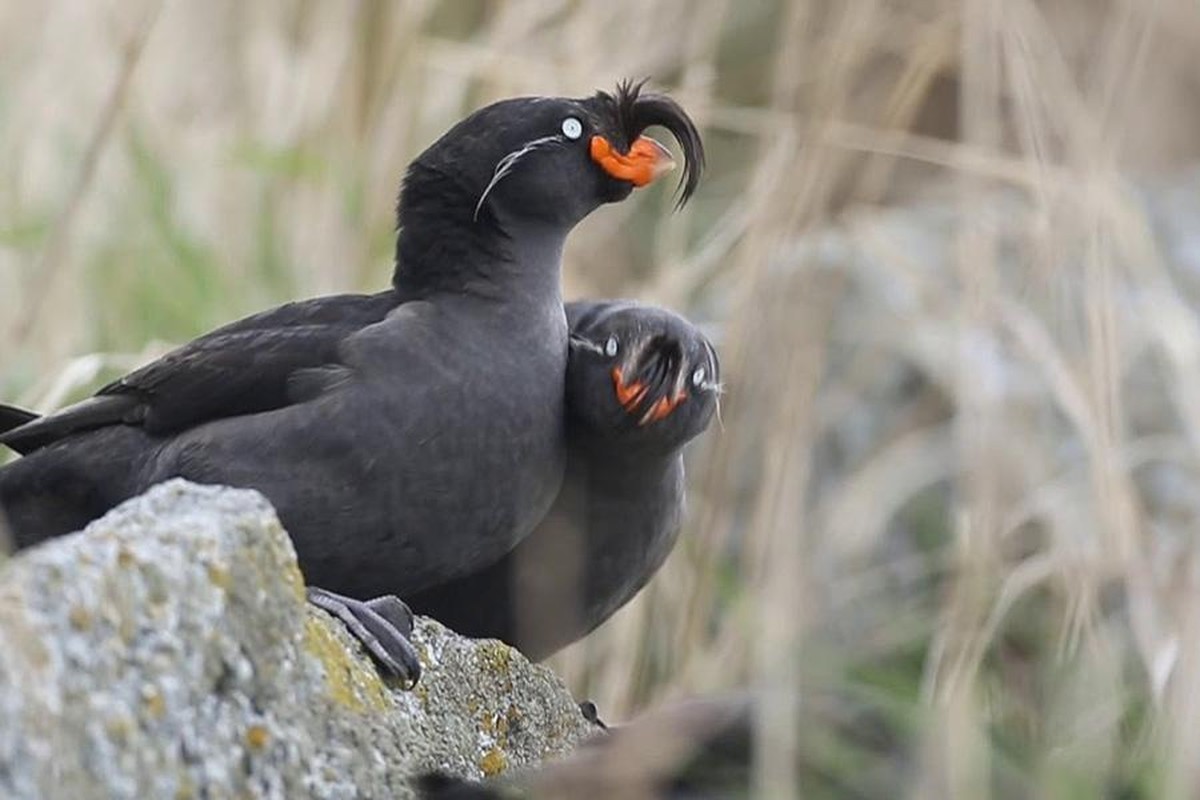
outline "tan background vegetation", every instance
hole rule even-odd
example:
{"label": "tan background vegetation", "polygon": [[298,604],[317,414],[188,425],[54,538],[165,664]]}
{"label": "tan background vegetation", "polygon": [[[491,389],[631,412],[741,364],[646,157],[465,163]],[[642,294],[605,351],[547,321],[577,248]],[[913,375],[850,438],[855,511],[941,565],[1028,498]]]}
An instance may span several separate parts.
{"label": "tan background vegetation", "polygon": [[1179,180],[1200,149],[1200,11],[1191,0],[708,0],[304,2],[6,2],[0,12],[0,398],[49,409],[145,358],[218,324],[291,297],[383,287],[390,271],[394,193],[406,162],[468,110],[512,94],[582,94],[642,75],[678,97],[703,126],[712,166],[693,205],[673,216],[669,190],[651,189],[589,218],[569,243],[567,295],[633,296],[674,306],[710,326],[721,348],[727,388],[722,421],[690,452],[691,508],[682,544],[651,588],[588,641],[555,659],[571,686],[615,718],[667,697],[753,683],[772,691],[765,778],[778,789],[950,796],[1053,794],[1087,797],[1117,785],[1133,796],[1194,793],[1200,766],[1192,723],[1200,709],[1200,580],[1196,534],[1200,329],[1176,253],[1165,250],[1145,193]]}

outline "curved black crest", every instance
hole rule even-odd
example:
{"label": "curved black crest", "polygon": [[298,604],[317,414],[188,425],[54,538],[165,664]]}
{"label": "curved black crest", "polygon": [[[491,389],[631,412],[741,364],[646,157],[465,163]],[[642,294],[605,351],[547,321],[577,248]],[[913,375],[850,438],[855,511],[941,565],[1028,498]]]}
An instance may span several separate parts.
{"label": "curved black crest", "polygon": [[631,143],[648,128],[656,125],[665,128],[675,137],[683,151],[684,165],[678,188],[679,196],[675,207],[682,207],[695,192],[705,165],[705,155],[700,134],[693,121],[676,101],[665,95],[643,92],[646,79],[640,81],[624,80],[618,83],[614,94],[598,91],[595,99],[612,107],[627,143]]}

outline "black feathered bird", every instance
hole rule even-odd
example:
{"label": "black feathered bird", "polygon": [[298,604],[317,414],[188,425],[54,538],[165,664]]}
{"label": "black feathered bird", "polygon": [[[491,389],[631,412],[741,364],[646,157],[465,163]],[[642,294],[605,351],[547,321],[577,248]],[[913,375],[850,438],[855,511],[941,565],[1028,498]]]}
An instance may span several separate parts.
{"label": "black feathered bird", "polygon": [[546,517],[529,536],[497,562],[477,571],[404,597],[414,611],[432,616],[463,635],[505,640],[533,659],[541,660],[590,632],[634,596],[659,568],[677,540],[684,500],[683,446],[707,428],[718,403],[719,365],[714,347],[693,324],[668,310],[629,302],[583,302],[567,304],[571,349],[567,370],[568,461],[562,490]]}
{"label": "black feathered bird", "polygon": [[[125,499],[168,477],[259,489],[273,503],[295,544],[303,572],[311,584],[356,598],[410,593],[494,562],[530,531],[549,507],[560,485],[564,461],[563,384],[567,354],[567,328],[560,295],[560,257],[566,236],[576,223],[603,203],[619,201],[672,166],[667,150],[641,133],[649,126],[664,126],[680,143],[684,158],[680,202],[692,194],[704,163],[697,128],[675,102],[627,83],[589,98],[521,98],[502,101],[473,113],[424,151],[408,169],[399,198],[396,266],[391,290],[373,295],[339,295],[283,305],[222,327],[101,389],[96,396],[44,418],[22,421],[19,411],[0,414],[13,426],[0,441],[27,456],[0,469],[0,502],[20,547],[77,529]],[[313,598],[343,618],[389,668],[412,673],[412,652],[387,626],[405,623],[394,604],[377,609],[350,598],[321,592]]]}

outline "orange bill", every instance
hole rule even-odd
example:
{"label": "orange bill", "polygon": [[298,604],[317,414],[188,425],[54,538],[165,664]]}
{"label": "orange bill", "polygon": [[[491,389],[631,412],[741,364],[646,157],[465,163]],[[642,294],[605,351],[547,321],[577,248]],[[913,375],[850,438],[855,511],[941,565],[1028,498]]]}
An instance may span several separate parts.
{"label": "orange bill", "polygon": [[614,178],[627,181],[638,187],[649,184],[662,175],[674,169],[676,164],[668,149],[648,136],[641,136],[634,141],[627,154],[618,153],[604,136],[594,135],[590,142],[590,156],[609,175]]}
{"label": "orange bill", "polygon": [[642,417],[638,424],[642,426],[659,421],[665,418],[681,403],[685,400],[687,396],[686,392],[683,392],[673,398],[663,397],[659,398],[651,407],[647,413]]}
{"label": "orange bill", "polygon": [[[632,415],[636,412],[648,393],[648,387],[639,380],[626,384],[621,367],[614,367],[610,372],[618,401],[627,412]],[[687,391],[681,391],[673,397],[661,397],[649,406],[638,422],[639,427],[665,419],[688,397]]]}
{"label": "orange bill", "polygon": [[613,367],[611,373],[618,402],[631,414],[646,394],[647,388],[643,383],[636,381],[630,384],[625,384],[621,367]]}

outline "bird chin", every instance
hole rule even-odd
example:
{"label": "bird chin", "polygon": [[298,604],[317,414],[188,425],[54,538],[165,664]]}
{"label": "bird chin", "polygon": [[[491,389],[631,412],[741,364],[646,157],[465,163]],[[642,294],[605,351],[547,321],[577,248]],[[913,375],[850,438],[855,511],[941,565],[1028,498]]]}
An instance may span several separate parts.
{"label": "bird chin", "polygon": [[604,203],[611,203],[620,202],[628,198],[632,192],[634,187],[632,183],[622,180],[606,178],[602,195]]}

